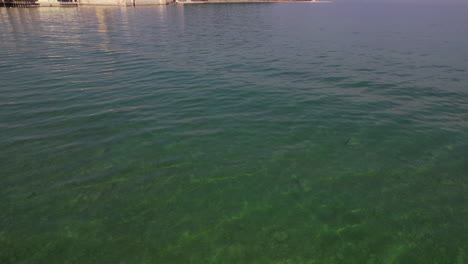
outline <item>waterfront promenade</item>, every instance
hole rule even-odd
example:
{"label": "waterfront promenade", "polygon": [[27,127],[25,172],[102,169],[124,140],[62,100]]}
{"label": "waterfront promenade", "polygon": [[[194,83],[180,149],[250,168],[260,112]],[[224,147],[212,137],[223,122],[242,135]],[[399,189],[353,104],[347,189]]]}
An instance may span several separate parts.
{"label": "waterfront promenade", "polygon": [[90,6],[140,6],[165,5],[174,3],[183,4],[192,4],[215,3],[258,3],[281,2],[305,2],[318,3],[331,2],[329,1],[305,0],[295,1],[297,0],[0,0],[0,7],[67,7],[83,5]]}

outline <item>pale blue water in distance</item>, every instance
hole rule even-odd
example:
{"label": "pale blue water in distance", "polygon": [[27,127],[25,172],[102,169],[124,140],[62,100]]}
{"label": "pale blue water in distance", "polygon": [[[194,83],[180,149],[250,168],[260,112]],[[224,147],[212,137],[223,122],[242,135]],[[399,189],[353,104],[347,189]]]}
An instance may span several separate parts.
{"label": "pale blue water in distance", "polygon": [[394,263],[468,263],[468,8],[462,5],[384,4],[279,4],[228,4],[124,8],[107,7],[0,9],[0,263],[338,263],[381,264]]}

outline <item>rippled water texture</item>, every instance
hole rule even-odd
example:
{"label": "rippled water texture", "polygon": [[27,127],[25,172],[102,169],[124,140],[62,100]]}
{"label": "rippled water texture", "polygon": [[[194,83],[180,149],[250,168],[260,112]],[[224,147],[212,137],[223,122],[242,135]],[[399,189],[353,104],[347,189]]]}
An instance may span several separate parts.
{"label": "rippled water texture", "polygon": [[66,8],[0,9],[0,263],[318,263],[410,263],[468,263],[468,6],[381,4],[282,4],[195,5],[134,8]]}

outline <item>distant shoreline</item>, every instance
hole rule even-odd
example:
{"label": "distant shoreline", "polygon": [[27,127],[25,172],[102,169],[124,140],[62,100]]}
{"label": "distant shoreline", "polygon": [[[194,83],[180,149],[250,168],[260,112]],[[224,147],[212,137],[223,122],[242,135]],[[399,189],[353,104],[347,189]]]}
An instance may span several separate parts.
{"label": "distant shoreline", "polygon": [[231,1],[229,0],[200,0],[202,1],[196,0],[191,0],[187,1],[176,1],[175,4],[215,4],[236,3],[332,3],[332,1],[323,1],[303,0],[262,0],[244,0],[246,1],[240,0]]}
{"label": "distant shoreline", "polygon": [[294,3],[330,3],[333,1],[321,0],[0,0],[0,7],[66,7],[89,6],[115,6],[126,7],[149,6],[169,5],[176,4],[213,4],[257,3],[277,3],[281,2]]}

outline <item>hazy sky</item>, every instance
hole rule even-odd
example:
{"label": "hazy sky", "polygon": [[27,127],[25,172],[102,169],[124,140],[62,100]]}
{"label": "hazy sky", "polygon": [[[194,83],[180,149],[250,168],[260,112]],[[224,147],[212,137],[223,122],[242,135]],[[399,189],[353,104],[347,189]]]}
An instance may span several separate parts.
{"label": "hazy sky", "polygon": [[330,1],[337,2],[356,2],[377,3],[418,3],[422,4],[429,3],[445,4],[452,3],[460,3],[467,4],[468,6],[468,0],[332,0]]}

